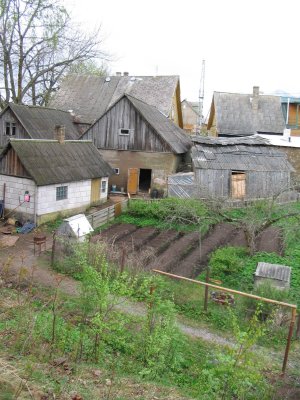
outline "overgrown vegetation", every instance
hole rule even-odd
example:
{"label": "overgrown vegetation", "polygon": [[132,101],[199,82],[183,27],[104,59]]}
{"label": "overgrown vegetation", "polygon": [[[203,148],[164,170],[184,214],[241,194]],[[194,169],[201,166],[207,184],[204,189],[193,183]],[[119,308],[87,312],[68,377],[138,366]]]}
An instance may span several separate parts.
{"label": "overgrown vegetation", "polygon": [[[28,363],[23,367],[17,390],[10,386],[9,379],[0,380],[0,388],[7,393],[7,398],[25,398],[35,384],[42,385],[46,397],[50,393],[60,399],[66,394],[72,399],[89,398],[120,399],[145,398],[121,393],[117,390],[125,376],[141,385],[151,382],[157,387],[174,387],[177,392],[171,399],[182,399],[186,396],[201,399],[273,399],[272,390],[262,372],[263,357],[252,356],[251,349],[255,343],[271,346],[277,344],[281,347],[286,338],[288,317],[281,309],[264,305],[248,299],[237,298],[233,307],[219,305],[209,300],[208,312],[203,311],[204,288],[184,282],[176,282],[147,273],[138,267],[142,260],[127,259],[127,264],[120,268],[119,254],[114,257],[114,247],[107,248],[104,244],[83,243],[69,248],[60,261],[55,267],[79,280],[80,289],[77,296],[69,297],[60,292],[61,277],[57,281],[57,288],[48,292],[22,288],[22,270],[15,289],[3,290],[0,296],[2,312],[0,319],[1,353],[11,356],[16,364],[26,359]],[[294,215],[286,219],[279,218],[276,223],[281,227],[286,250],[283,256],[267,253],[256,253],[252,256],[246,248],[225,247],[217,249],[210,258],[211,278],[221,280],[223,285],[246,291],[255,291],[253,285],[253,274],[259,260],[293,267],[292,288],[289,292],[279,292],[267,286],[255,290],[261,296],[290,301],[299,301],[300,252],[299,243],[300,234],[298,220]],[[202,235],[221,217],[213,215],[206,205],[199,202],[185,202],[183,208],[180,200],[167,200],[146,203],[137,201],[132,203],[128,214],[122,216],[120,220],[146,226],[184,230],[198,230]],[[177,326],[176,321],[178,312],[183,317],[194,321],[197,326],[208,325],[236,341],[236,345],[219,349],[212,345],[184,336]],[[127,297],[137,301],[143,301],[146,306],[146,314],[140,313],[132,304],[130,312],[123,303]],[[97,373],[97,384],[83,384],[85,377]],[[245,219],[244,210],[229,211],[230,217]],[[9,262],[2,270],[2,278],[5,284]],[[292,208],[299,211],[299,204],[294,204]],[[204,274],[198,278],[204,281]],[[161,398],[170,398],[163,394]]]}
{"label": "overgrown vegetation", "polygon": [[[29,389],[35,383],[43,381],[44,393],[53,393],[57,398],[70,391],[79,369],[88,364],[91,370],[104,369],[102,381],[106,387],[106,399],[114,398],[114,387],[124,374],[140,380],[175,386],[185,395],[194,398],[221,399],[271,399],[271,390],[266,379],[259,372],[260,368],[252,362],[252,356],[248,349],[264,331],[263,324],[256,316],[249,321],[248,329],[241,332],[236,319],[232,318],[232,326],[236,334],[238,345],[232,348],[220,350],[196,340],[188,340],[178,329],[175,322],[176,308],[169,289],[163,279],[155,276],[139,277],[129,271],[121,272],[109,265],[100,247],[84,244],[77,247],[72,260],[76,265],[77,273],[80,278],[80,288],[78,296],[71,297],[63,296],[59,290],[61,280],[57,280],[57,288],[48,292],[41,292],[33,288],[23,291],[21,285],[14,290],[4,290],[1,300],[6,299],[7,305],[3,305],[0,323],[1,345],[2,352],[9,350],[10,357],[26,357],[28,361],[26,380]],[[146,316],[124,313],[120,304],[124,295],[134,295],[144,299],[147,310]],[[76,386],[77,395],[87,399],[100,394],[98,388],[92,393],[90,389],[80,386]],[[38,375],[35,364],[43,365],[43,371],[49,371],[47,380],[42,372]],[[51,366],[59,370],[62,375],[60,379],[52,377]],[[24,379],[21,393],[27,391]],[[14,390],[10,398],[19,398]]]}
{"label": "overgrown vegetation", "polygon": [[212,223],[216,221],[211,214],[208,207],[203,203],[196,200],[184,200],[184,208],[182,200],[173,198],[168,198],[161,200],[155,200],[149,201],[137,200],[131,201],[130,206],[127,213],[120,216],[118,220],[121,222],[136,224],[138,226],[153,226],[162,229],[172,229],[184,231],[196,230],[200,230],[201,234],[206,234]]}

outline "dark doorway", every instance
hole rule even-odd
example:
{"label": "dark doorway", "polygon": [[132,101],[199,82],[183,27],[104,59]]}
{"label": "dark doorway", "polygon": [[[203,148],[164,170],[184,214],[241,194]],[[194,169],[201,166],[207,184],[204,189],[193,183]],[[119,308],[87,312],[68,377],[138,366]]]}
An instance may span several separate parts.
{"label": "dark doorway", "polygon": [[150,169],[140,169],[139,180],[139,190],[142,191],[147,191],[150,189],[151,185],[151,176],[152,170]]}

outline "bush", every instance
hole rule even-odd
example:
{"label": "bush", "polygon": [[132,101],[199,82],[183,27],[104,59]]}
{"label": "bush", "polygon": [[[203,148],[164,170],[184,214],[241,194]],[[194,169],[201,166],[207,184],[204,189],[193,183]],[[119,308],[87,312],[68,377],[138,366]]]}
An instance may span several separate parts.
{"label": "bush", "polygon": [[224,248],[217,249],[212,255],[210,259],[211,275],[215,278],[222,280],[231,274],[235,274],[241,271],[243,267],[243,260],[247,253],[244,248],[236,247],[222,247]]}

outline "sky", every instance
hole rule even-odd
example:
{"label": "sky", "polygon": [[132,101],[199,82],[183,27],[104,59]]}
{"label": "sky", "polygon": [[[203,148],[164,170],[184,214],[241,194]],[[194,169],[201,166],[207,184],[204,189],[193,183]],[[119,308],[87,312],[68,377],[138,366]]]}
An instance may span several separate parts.
{"label": "sky", "polygon": [[281,91],[300,96],[299,65],[300,58],[299,45],[299,28],[300,0],[295,0],[175,0],[64,0],[65,5],[82,30],[90,30],[101,24],[101,32],[103,39],[103,49],[113,55],[110,70],[113,76],[117,71],[126,72],[133,76],[154,75],[180,75],[181,99],[198,101],[201,78],[202,63],[205,59],[204,92],[204,116],[208,113],[214,91],[238,93],[251,93],[254,86],[259,86],[261,93],[269,94]]}

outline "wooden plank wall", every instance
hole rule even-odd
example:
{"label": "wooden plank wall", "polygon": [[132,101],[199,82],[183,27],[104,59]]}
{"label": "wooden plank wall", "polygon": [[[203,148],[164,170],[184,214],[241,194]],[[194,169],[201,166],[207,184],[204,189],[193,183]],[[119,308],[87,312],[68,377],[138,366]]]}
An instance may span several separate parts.
{"label": "wooden plank wall", "polygon": [[107,223],[111,222],[120,211],[119,208],[121,203],[121,208],[122,212],[126,210],[128,203],[128,199],[126,199],[126,200],[98,211],[89,215],[87,215],[87,218],[91,225],[94,229],[99,227]]}
{"label": "wooden plank wall", "polygon": [[[146,122],[127,99],[123,98],[110,110],[90,129],[88,134],[84,135],[82,139],[94,139],[94,143],[97,148],[104,149],[127,150],[158,152],[169,152],[171,151],[167,144],[163,142],[153,129]],[[119,135],[119,128],[130,129],[129,135]]]}
{"label": "wooden plank wall", "polygon": [[14,150],[11,148],[3,158],[0,163],[0,172],[1,174],[14,176],[31,178],[29,174],[26,170],[21,163],[19,158]]}
{"label": "wooden plank wall", "polygon": [[[262,172],[258,171],[245,171],[246,178],[245,183],[246,187],[245,199],[252,199],[265,198],[273,195],[279,193],[281,189],[286,188],[290,183],[290,176],[289,172],[283,171],[266,171]],[[195,174],[196,181],[200,188],[200,197],[210,196],[221,198],[231,198],[231,170],[206,170],[196,169]]]}
{"label": "wooden plank wall", "polygon": [[[11,138],[21,138],[30,139],[29,135],[27,133],[23,127],[16,118],[15,118],[10,109],[9,109],[4,112],[0,118],[0,147],[4,147],[8,142],[10,137]],[[6,120],[8,122],[15,122],[16,124],[16,135],[14,136],[7,136],[5,133],[5,124]]]}

